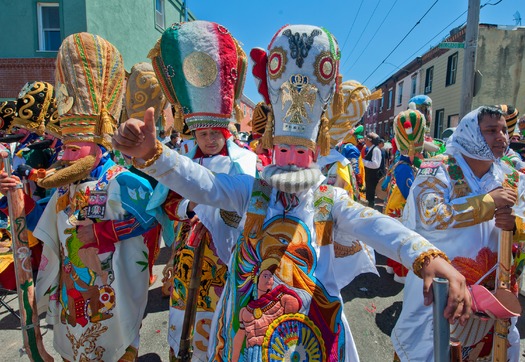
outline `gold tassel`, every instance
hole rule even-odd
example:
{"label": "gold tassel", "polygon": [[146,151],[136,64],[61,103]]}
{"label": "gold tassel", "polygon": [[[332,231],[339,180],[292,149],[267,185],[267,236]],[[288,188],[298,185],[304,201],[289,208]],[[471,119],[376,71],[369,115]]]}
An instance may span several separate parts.
{"label": "gold tassel", "polygon": [[184,117],[182,107],[178,103],[173,105],[174,113],[173,115],[174,119],[174,128],[178,131],[182,133],[184,128]]}
{"label": "gold tassel", "polygon": [[333,221],[317,221],[313,223],[315,224],[315,226],[317,241],[317,242],[319,246],[323,246],[331,244],[332,240]]}
{"label": "gold tassel", "polygon": [[366,100],[370,101],[371,100],[376,100],[381,98],[383,94],[382,93],[382,89],[379,89],[377,90],[366,97]]}
{"label": "gold tassel", "polygon": [[245,240],[254,239],[258,239],[260,236],[266,215],[260,215],[252,213],[247,213],[247,217],[245,223],[243,233]]}
{"label": "gold tassel", "polygon": [[241,124],[242,121],[244,117],[244,113],[241,108],[239,104],[237,102],[234,107],[236,123]]}
{"label": "gold tassel", "polygon": [[99,119],[97,123],[96,135],[99,136],[108,135],[112,136],[116,128],[116,122],[113,117],[107,110],[105,107],[103,107],[100,114]]}
{"label": "gold tassel", "polygon": [[338,116],[344,112],[344,95],[342,85],[342,75],[338,75],[336,83],[336,91],[334,95],[334,99],[332,103],[332,113],[334,116]]}
{"label": "gold tassel", "polygon": [[95,140],[95,142],[99,142],[108,150],[112,150],[111,138],[113,135],[116,129],[117,122],[103,105],[101,113],[98,120],[95,135],[96,138],[100,140],[100,141]]}
{"label": "gold tassel", "polygon": [[161,42],[161,38],[160,36],[155,45],[148,53],[147,58],[152,59],[156,57],[160,56],[161,52],[160,44]]}
{"label": "gold tassel", "polygon": [[263,149],[270,149],[270,151],[273,147],[273,132],[274,122],[273,111],[271,108],[270,111],[267,116],[268,117],[264,133],[261,140],[262,144]]}
{"label": "gold tassel", "polygon": [[321,117],[321,121],[320,128],[317,143],[320,148],[320,152],[322,156],[326,156],[329,154],[330,150],[330,142],[329,125],[329,121],[325,114]]}

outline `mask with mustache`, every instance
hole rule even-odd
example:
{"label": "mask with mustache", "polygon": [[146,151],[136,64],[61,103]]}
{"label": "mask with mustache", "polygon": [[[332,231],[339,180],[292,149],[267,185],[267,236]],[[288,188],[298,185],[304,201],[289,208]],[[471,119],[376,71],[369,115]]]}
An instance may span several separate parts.
{"label": "mask with mustache", "polygon": [[306,190],[318,183],[321,178],[322,174],[318,166],[315,164],[308,168],[299,168],[296,166],[285,166],[269,165],[264,168],[261,175],[262,179],[266,181],[271,186],[283,192],[292,194]]}
{"label": "mask with mustache", "polygon": [[[37,182],[38,186],[48,189],[49,188],[61,187],[87,178],[95,167],[99,161],[96,155],[89,155],[74,161],[60,161],[62,165],[66,165],[66,167],[59,169],[55,172]],[[57,163],[53,164],[56,168]]]}

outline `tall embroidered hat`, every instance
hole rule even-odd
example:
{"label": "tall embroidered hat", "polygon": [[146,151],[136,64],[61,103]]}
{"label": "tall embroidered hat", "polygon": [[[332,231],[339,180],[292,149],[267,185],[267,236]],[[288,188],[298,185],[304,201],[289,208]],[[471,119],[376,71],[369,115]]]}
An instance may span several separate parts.
{"label": "tall embroidered hat", "polygon": [[394,120],[394,132],[396,145],[401,154],[409,157],[413,163],[416,154],[422,152],[424,147],[425,123],[425,118],[421,111],[409,109],[398,114]]}
{"label": "tall embroidered hat", "polygon": [[498,105],[497,107],[501,109],[503,113],[506,123],[507,127],[507,131],[510,136],[512,136],[514,132],[517,123],[519,112],[519,110],[512,105]]}
{"label": "tall embroidered hat", "polygon": [[334,112],[334,101],[327,109],[327,117],[330,121],[330,129],[331,147],[334,147],[345,138],[355,125],[359,122],[366,111],[371,100],[381,99],[383,91],[379,90],[373,93],[365,86],[354,80],[350,80],[342,82],[341,89],[344,99],[343,110],[339,113]]}
{"label": "tall embroidered hat", "polygon": [[2,101],[4,102],[0,102],[0,130],[3,131],[9,131],[10,128],[16,111],[16,101]]}
{"label": "tall embroidered hat", "polygon": [[122,107],[125,74],[122,57],[116,47],[102,37],[88,33],[76,33],[65,38],[58,52],[55,84],[60,126],[62,130],[62,138],[64,143],[88,141],[97,143],[111,151],[111,137],[117,126]]}
{"label": "tall embroidered hat", "polygon": [[[336,81],[340,87],[340,77],[338,77],[340,53],[337,42],[329,31],[321,27],[306,25],[286,25],[275,34],[268,47],[268,52],[259,48],[253,49],[250,54],[254,62],[253,73],[258,82],[258,90],[272,110],[273,119],[269,119],[263,140],[263,147],[271,149],[274,144],[282,143],[305,146],[315,152],[319,144],[322,155],[327,155],[330,148],[329,122],[324,113],[336,91]],[[338,92],[335,101],[336,114],[340,112],[342,107],[342,93]]]}
{"label": "tall embroidered hat", "polygon": [[152,60],[153,67],[163,90],[169,101],[175,108],[174,117],[175,129],[182,131],[184,121],[191,131],[202,128],[227,128],[230,122],[236,120],[240,121],[243,116],[239,104],[243,89],[246,75],[247,59],[246,55],[238,43],[226,28],[219,24],[206,21],[194,21],[183,23],[177,23],[168,28],[148,55]]}
{"label": "tall embroidered hat", "polygon": [[261,138],[264,133],[268,119],[268,115],[270,112],[270,107],[264,102],[259,102],[255,107],[253,112],[252,117],[248,125],[252,127],[252,137],[255,139]]}
{"label": "tall embroidered hat", "polygon": [[167,99],[163,92],[157,79],[152,64],[145,62],[135,64],[132,68],[126,84],[125,101],[125,107],[126,118],[135,118],[142,119],[147,109],[154,106],[156,120],[160,117],[167,103]]}
{"label": "tall embroidered hat", "polygon": [[[16,101],[16,111],[11,126],[22,128],[42,136],[47,128],[59,133],[56,127],[58,120],[57,102],[55,98],[54,87],[50,83],[39,81],[35,81],[26,83],[21,90]],[[53,136],[58,136],[54,132]]]}
{"label": "tall embroidered hat", "polygon": [[429,96],[425,95],[416,95],[409,100],[409,109],[416,109],[420,111],[424,116],[427,123],[426,127],[430,127],[432,119],[432,100]]}

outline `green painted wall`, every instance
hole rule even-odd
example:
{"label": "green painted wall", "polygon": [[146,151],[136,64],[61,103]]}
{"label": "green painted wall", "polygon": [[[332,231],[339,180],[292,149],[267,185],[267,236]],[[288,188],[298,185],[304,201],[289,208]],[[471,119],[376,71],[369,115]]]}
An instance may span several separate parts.
{"label": "green painted wall", "polygon": [[[155,0],[16,0],[0,0],[0,58],[27,58],[56,57],[56,52],[38,52],[37,3],[42,2],[59,3],[61,22],[61,35],[62,39],[73,33],[86,31],[102,36],[115,45],[123,55],[127,71],[137,62],[148,61],[147,54],[164,31],[155,26],[154,13]],[[182,20],[182,0],[165,0],[165,22],[166,26]],[[195,20],[190,11],[189,20]]]}
{"label": "green painted wall", "polygon": [[0,45],[1,43],[0,54],[0,58],[22,58],[45,57],[55,57],[57,52],[44,52],[38,51],[37,3],[58,3],[60,8],[62,38],[74,32],[85,31],[86,27],[85,18],[85,0],[25,0],[21,1],[7,0],[0,0]]}
{"label": "green painted wall", "polygon": [[[123,56],[126,70],[129,71],[133,65],[139,62],[148,61],[147,55],[158,39],[162,34],[163,30],[155,26],[155,0],[137,0],[131,1],[109,0],[86,0],[87,31],[101,36],[109,41],[117,47]],[[175,0],[165,0],[165,25],[168,26],[175,22],[180,21],[181,1]]]}

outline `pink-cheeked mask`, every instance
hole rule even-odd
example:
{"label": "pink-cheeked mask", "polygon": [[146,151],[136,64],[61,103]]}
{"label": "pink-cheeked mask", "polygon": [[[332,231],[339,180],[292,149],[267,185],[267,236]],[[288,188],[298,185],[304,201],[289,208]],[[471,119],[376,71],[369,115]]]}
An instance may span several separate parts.
{"label": "pink-cheeked mask", "polygon": [[304,146],[282,144],[278,144],[273,146],[274,161],[275,165],[282,167],[287,166],[293,165],[302,168],[308,168],[315,161],[316,157],[313,151],[308,148]]}
{"label": "pink-cheeked mask", "polygon": [[95,143],[91,142],[71,142],[64,145],[64,151],[62,157],[62,161],[76,161],[89,155],[94,155],[96,158],[96,166],[100,161],[102,157],[102,151],[99,146]]}

